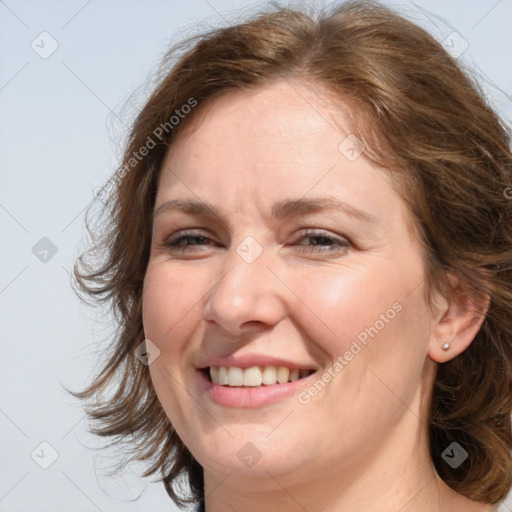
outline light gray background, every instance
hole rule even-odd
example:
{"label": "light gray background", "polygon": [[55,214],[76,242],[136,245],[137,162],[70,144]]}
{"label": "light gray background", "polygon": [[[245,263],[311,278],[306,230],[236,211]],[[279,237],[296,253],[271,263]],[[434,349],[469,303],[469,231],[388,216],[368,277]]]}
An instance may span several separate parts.
{"label": "light gray background", "polygon": [[[78,390],[92,375],[94,360],[92,351],[106,331],[106,325],[95,322],[96,312],[84,308],[78,303],[70,287],[70,272],[82,235],[84,210],[93,197],[93,191],[113,172],[132,113],[150,88],[144,84],[170,42],[202,29],[233,21],[239,13],[251,11],[258,3],[232,0],[110,1],[89,0],[51,1],[0,0],[0,221],[2,240],[0,275],[0,301],[2,356],[0,360],[0,511],[48,512],[83,511],[176,510],[160,484],[139,481],[131,470],[122,478],[109,479],[94,469],[96,440],[86,433],[82,407],[65,392],[63,386]],[[459,58],[478,73],[489,96],[508,123],[512,123],[512,30],[512,0],[421,0],[392,2],[439,38],[460,51],[465,40],[469,46]],[[52,449],[39,443],[48,442],[59,456],[48,469],[42,469],[30,456],[40,463],[51,462]],[[54,256],[41,241],[34,254],[32,248],[45,236],[58,248]],[[31,47],[32,41],[40,54],[58,43],[56,52],[44,59]],[[120,109],[131,93],[142,86],[137,97],[124,109]],[[500,510],[512,512],[512,498]],[[98,468],[106,464],[103,457],[95,460]],[[46,30],[56,42],[40,34]],[[128,501],[142,493],[138,501]],[[333,3],[316,1],[317,5]]]}

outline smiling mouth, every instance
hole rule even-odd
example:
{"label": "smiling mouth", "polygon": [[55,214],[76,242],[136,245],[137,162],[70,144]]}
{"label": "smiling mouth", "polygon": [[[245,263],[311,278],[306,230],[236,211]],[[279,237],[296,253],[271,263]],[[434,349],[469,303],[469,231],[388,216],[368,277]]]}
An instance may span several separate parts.
{"label": "smiling mouth", "polygon": [[304,369],[289,368],[281,366],[253,366],[248,368],[219,366],[211,366],[201,370],[213,384],[229,387],[255,387],[290,383],[307,377],[314,373],[314,370]]}

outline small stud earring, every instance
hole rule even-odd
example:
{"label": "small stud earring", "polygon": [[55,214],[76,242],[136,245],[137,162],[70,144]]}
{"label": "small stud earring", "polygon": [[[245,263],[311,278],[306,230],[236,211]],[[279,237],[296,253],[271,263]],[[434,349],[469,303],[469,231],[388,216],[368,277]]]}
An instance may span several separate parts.
{"label": "small stud earring", "polygon": [[447,342],[442,345],[442,349],[446,351],[449,350],[450,346],[451,345]]}

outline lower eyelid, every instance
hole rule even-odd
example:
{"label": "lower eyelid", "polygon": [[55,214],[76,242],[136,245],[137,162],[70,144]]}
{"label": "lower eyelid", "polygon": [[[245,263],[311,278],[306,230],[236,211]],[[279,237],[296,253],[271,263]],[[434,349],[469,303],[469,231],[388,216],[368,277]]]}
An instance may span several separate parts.
{"label": "lower eyelid", "polygon": [[343,252],[350,249],[351,245],[347,243],[335,243],[337,244],[323,245],[298,245],[297,250],[301,252],[320,253],[332,253],[339,252],[337,253]]}

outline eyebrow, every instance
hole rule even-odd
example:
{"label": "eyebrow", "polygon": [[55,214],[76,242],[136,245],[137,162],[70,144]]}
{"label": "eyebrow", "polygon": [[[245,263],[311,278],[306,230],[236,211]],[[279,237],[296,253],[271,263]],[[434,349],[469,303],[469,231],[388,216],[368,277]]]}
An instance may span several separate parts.
{"label": "eyebrow", "polygon": [[[273,218],[280,220],[293,215],[303,215],[329,210],[338,210],[363,222],[370,224],[379,224],[377,218],[370,214],[334,197],[329,197],[311,198],[304,198],[279,201],[273,205],[271,212]],[[155,209],[154,218],[161,213],[174,210],[178,210],[186,214],[221,218],[222,217],[214,206],[205,202],[191,199],[172,199],[161,204]]]}

